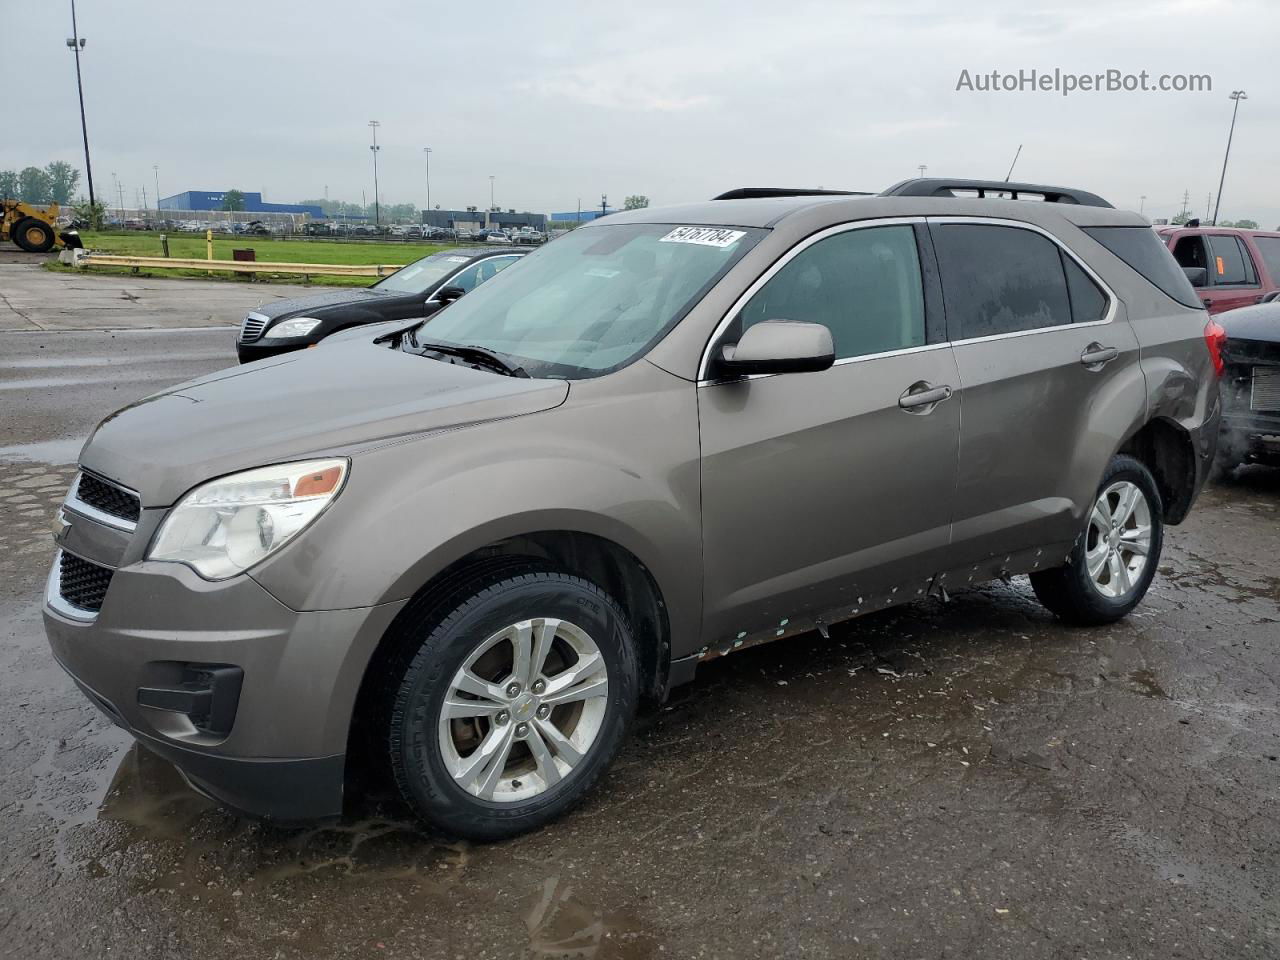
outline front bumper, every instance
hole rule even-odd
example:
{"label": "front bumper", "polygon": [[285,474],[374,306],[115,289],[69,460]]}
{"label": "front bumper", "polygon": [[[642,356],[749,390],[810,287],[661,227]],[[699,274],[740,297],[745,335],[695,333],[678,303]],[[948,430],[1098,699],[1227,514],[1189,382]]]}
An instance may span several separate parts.
{"label": "front bumper", "polygon": [[[212,584],[180,564],[141,562],[115,569],[97,617],[69,617],[56,596],[46,597],[43,620],[54,657],[93,703],[147,747],[174,763],[197,789],[248,814],[283,820],[304,820],[341,814],[348,731],[365,665],[402,603],[344,610],[301,612],[290,610],[247,575]],[[242,671],[228,727],[210,731],[200,716],[145,704],[157,690],[183,692],[192,670],[213,664]]]}

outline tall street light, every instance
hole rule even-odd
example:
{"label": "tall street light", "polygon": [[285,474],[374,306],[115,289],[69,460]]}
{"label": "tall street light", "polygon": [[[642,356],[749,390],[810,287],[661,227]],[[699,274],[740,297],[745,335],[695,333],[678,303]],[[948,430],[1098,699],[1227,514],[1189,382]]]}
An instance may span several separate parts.
{"label": "tall street light", "polygon": [[426,210],[431,210],[430,189],[429,158],[432,150],[429,146],[423,148],[426,167]]}
{"label": "tall street light", "polygon": [[158,164],[153,164],[153,171],[155,179],[155,195],[157,207],[156,206],[158,220],[160,217],[160,196],[158,176]]}
{"label": "tall street light", "polygon": [[372,132],[373,142],[370,148],[373,156],[373,169],[375,193],[375,226],[380,226],[380,213],[378,179],[377,168],[377,157],[379,149],[376,140],[376,132],[381,123],[375,120],[371,120],[368,124]]}
{"label": "tall street light", "polygon": [[87,134],[87,126],[85,115],[84,99],[80,63],[80,53],[84,49],[86,41],[79,37],[76,19],[75,0],[71,0],[71,9],[73,28],[73,37],[66,39],[66,44],[74,53],[84,149],[85,155],[87,185],[91,210],[95,208],[96,204]]}
{"label": "tall street light", "polygon": [[491,211],[495,210],[494,189],[495,175],[489,175],[491,190],[490,212]]}
{"label": "tall street light", "polygon": [[1217,201],[1214,207],[1213,226],[1217,224],[1222,192],[1236,118],[1240,101],[1248,98],[1245,90],[1235,90],[1229,96],[1234,102],[1231,122],[1218,192]]}

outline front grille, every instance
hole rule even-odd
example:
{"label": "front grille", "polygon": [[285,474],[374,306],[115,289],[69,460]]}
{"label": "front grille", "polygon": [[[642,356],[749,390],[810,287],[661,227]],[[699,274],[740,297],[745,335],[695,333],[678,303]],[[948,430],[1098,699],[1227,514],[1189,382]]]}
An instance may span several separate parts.
{"label": "front grille", "polygon": [[111,516],[133,523],[138,521],[140,514],[140,502],[137,495],[90,473],[81,472],[74,496],[85,504]]}
{"label": "front grille", "polygon": [[1253,366],[1252,371],[1251,408],[1256,411],[1265,411],[1269,412],[1280,411],[1280,366]]}
{"label": "front grille", "polygon": [[245,343],[256,342],[261,336],[268,322],[268,318],[257,313],[249,313],[242,322],[239,337],[240,342]]}
{"label": "front grille", "polygon": [[99,611],[111,581],[113,573],[111,569],[95,564],[64,551],[59,555],[58,593],[64,601],[80,609],[95,612]]}

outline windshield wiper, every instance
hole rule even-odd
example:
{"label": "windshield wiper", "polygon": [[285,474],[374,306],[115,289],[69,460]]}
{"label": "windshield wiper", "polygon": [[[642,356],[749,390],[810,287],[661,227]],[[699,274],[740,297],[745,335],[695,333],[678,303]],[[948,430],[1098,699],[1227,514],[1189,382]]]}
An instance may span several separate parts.
{"label": "windshield wiper", "polygon": [[421,342],[413,338],[415,347],[421,351],[429,351],[457,357],[465,361],[485,366],[509,376],[520,378],[529,378],[529,374],[520,366],[513,363],[500,354],[482,346],[449,344],[425,341]]}

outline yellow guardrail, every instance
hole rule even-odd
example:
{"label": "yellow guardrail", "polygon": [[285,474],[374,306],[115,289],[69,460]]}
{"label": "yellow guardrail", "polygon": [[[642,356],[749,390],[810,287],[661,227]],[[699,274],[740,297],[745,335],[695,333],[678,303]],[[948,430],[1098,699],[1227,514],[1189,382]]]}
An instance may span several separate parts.
{"label": "yellow guardrail", "polygon": [[283,273],[306,275],[359,276],[384,277],[402,268],[402,264],[355,265],[345,264],[318,264],[215,260],[194,258],[142,257],[88,253],[75,258],[75,266],[124,266],[128,267],[212,270],[232,272]]}

